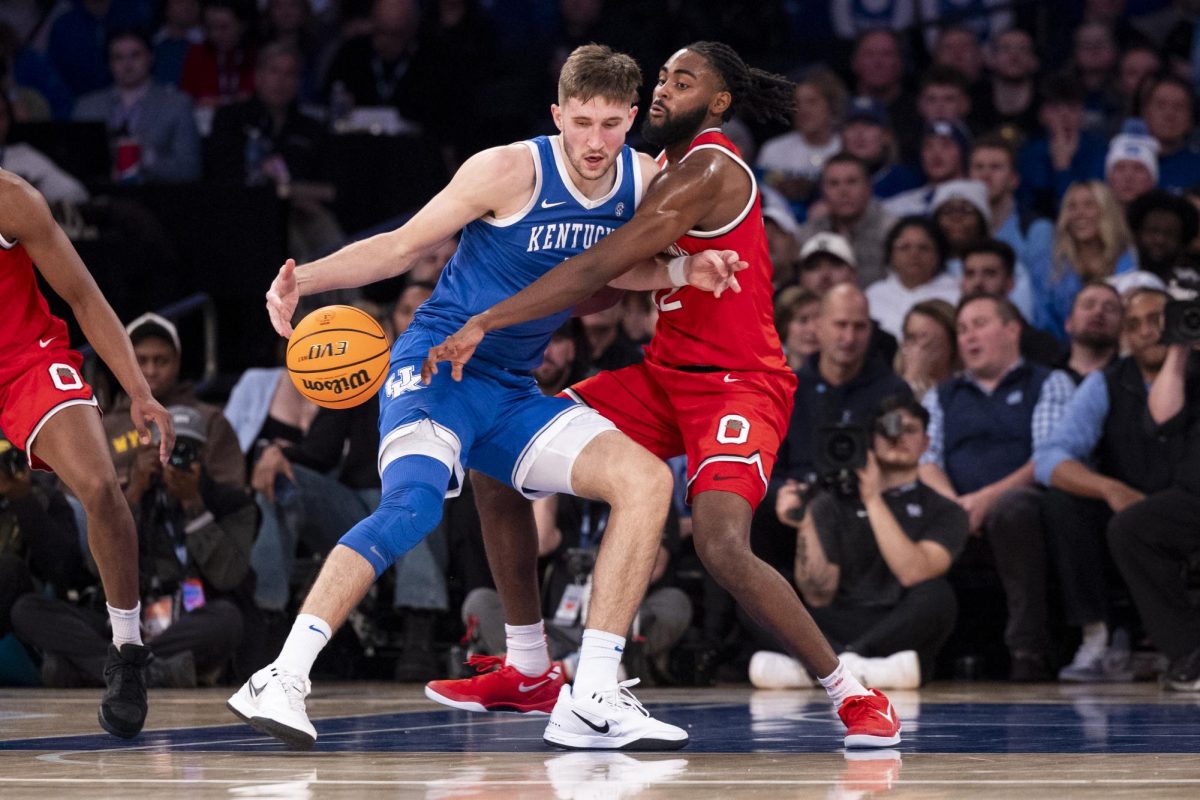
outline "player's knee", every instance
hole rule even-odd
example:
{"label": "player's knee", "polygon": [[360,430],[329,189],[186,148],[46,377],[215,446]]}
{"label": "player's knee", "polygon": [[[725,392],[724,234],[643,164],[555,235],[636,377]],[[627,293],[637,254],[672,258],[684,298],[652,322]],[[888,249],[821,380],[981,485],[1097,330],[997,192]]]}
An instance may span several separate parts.
{"label": "player's knee", "polygon": [[115,478],[110,474],[101,471],[100,473],[85,473],[73,479],[69,487],[79,500],[89,517],[99,517],[113,520],[122,510],[127,511],[128,507]]}
{"label": "player's knee", "polygon": [[664,462],[647,452],[641,452],[635,457],[618,461],[613,463],[615,490],[615,497],[608,502],[615,506],[621,504],[633,504],[654,506],[661,505],[665,508],[673,491],[673,475]]}
{"label": "player's knee", "polygon": [[400,557],[406,553],[437,526],[441,520],[444,492],[429,484],[415,483],[388,492],[382,499],[377,509],[343,536],[339,542],[363,556],[374,568],[377,578]]}

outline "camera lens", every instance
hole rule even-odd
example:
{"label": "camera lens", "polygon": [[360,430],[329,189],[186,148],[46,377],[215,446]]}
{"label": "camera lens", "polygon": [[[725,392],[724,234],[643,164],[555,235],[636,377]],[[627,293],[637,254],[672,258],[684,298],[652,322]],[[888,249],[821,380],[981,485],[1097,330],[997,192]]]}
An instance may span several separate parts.
{"label": "camera lens", "polygon": [[1181,314],[1180,321],[1180,329],[1183,334],[1190,339],[1200,338],[1200,308],[1193,307],[1189,307]]}
{"label": "camera lens", "polygon": [[850,435],[843,433],[839,433],[830,437],[827,444],[827,453],[831,461],[840,464],[844,464],[852,460],[857,448],[854,439]]}

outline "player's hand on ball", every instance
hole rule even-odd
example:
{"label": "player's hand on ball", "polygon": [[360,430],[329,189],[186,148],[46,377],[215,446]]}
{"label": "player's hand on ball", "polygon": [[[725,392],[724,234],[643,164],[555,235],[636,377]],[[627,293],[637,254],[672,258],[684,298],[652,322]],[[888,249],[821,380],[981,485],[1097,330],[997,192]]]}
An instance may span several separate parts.
{"label": "player's hand on ball", "polygon": [[138,433],[141,444],[150,444],[152,438],[147,423],[154,423],[160,431],[159,450],[160,461],[165,464],[174,446],[175,436],[173,418],[161,404],[152,397],[132,399],[130,413],[132,421]]}
{"label": "player's hand on ball", "polygon": [[295,275],[296,265],[294,259],[288,259],[279,271],[266,295],[267,309],[272,325],[279,335],[286,338],[290,337],[293,329],[291,324],[299,299],[299,293]]}
{"label": "player's hand on ball", "polygon": [[469,361],[485,334],[481,326],[476,322],[475,318],[471,318],[455,333],[438,345],[431,348],[422,366],[422,381],[427,385],[438,371],[437,364],[442,361],[449,361],[452,366],[452,376],[455,381],[461,381],[463,366]]}
{"label": "player's hand on ball", "polygon": [[685,274],[689,285],[702,290],[712,292],[718,299],[726,289],[736,293],[742,290],[735,274],[749,266],[747,262],[743,261],[735,251],[727,250],[706,250],[687,257],[685,265]]}

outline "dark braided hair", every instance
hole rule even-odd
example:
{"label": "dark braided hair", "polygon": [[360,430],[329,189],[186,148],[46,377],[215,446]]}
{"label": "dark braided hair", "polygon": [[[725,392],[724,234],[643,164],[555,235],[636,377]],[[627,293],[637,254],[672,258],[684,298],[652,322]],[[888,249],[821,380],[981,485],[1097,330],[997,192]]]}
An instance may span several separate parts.
{"label": "dark braided hair", "polygon": [[725,86],[732,96],[730,108],[723,114],[723,120],[728,121],[736,111],[744,111],[760,122],[777,121],[789,123],[795,107],[794,84],[783,76],[747,66],[735,50],[723,43],[714,41],[700,41],[687,46],[688,50],[698,53],[720,74]]}

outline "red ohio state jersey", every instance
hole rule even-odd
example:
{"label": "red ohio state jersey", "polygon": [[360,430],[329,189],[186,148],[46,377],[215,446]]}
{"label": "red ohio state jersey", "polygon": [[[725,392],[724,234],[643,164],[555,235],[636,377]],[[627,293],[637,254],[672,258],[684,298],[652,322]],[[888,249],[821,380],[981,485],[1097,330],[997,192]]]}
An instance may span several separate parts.
{"label": "red ohio state jersey", "polygon": [[52,315],[45,300],[39,291],[31,258],[23,247],[0,236],[0,337],[0,349],[9,363],[20,360],[22,353],[46,347],[53,340],[57,345],[67,346],[68,329],[65,323]]}
{"label": "red ohio state jersey", "polygon": [[[670,248],[675,255],[695,254],[708,249],[735,251],[750,266],[737,275],[742,292],[725,291],[719,299],[711,293],[688,286],[658,291],[653,295],[659,314],[654,335],[646,350],[647,359],[667,367],[708,367],[732,371],[766,371],[790,373],[774,326],[773,311],[773,268],[769,259],[759,194],[753,171],[741,158],[737,148],[718,128],[704,130],[694,139],[683,159],[700,149],[719,149],[747,173],[751,183],[750,195],[741,213],[722,228],[712,231],[689,231]],[[658,157],[660,165],[665,164],[665,154]]]}

